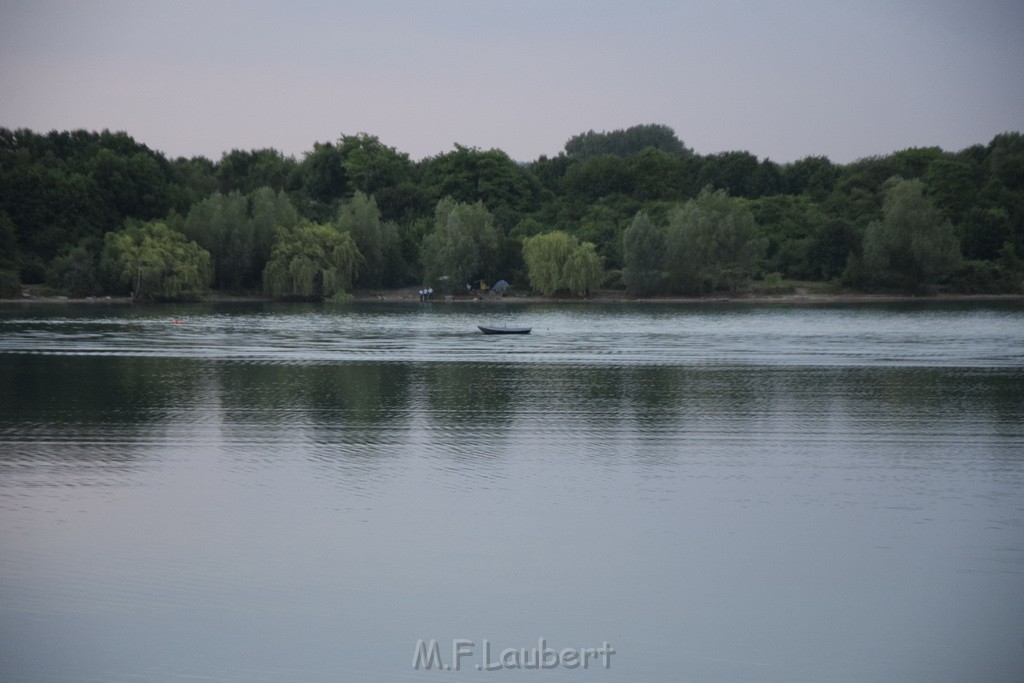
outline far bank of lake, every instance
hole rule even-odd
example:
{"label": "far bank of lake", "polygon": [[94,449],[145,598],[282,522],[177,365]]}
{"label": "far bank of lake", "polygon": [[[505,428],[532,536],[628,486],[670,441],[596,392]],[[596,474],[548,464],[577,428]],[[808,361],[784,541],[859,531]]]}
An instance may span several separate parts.
{"label": "far bank of lake", "polygon": [[[761,294],[739,293],[735,295],[713,294],[702,296],[663,296],[635,297],[618,290],[601,290],[587,297],[565,296],[547,296],[514,293],[504,297],[493,293],[447,295],[436,292],[428,303],[482,304],[613,303],[627,304],[642,303],[687,304],[752,303],[757,304],[787,303],[796,304],[865,304],[889,302],[922,302],[935,301],[958,302],[1024,302],[1024,294],[956,294],[912,295],[896,293],[860,293],[856,292],[826,293],[802,291],[780,294]],[[30,294],[25,296],[0,300],[0,304],[118,304],[154,305],[154,302],[134,302],[128,297],[97,296],[91,297],[76,297]],[[382,290],[361,290],[352,292],[352,302],[395,303],[420,303],[420,298],[416,287],[406,287]],[[233,303],[272,302],[276,300],[257,294],[232,294],[212,292],[201,301],[211,303]],[[183,302],[156,302],[160,305],[173,306]]]}

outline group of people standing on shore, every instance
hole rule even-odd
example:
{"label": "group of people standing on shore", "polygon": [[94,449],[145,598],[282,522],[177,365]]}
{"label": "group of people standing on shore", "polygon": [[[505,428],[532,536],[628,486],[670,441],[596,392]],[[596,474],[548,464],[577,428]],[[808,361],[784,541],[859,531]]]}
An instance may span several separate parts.
{"label": "group of people standing on shore", "polygon": [[419,298],[420,302],[432,301],[434,291],[432,287],[429,288],[418,290]]}

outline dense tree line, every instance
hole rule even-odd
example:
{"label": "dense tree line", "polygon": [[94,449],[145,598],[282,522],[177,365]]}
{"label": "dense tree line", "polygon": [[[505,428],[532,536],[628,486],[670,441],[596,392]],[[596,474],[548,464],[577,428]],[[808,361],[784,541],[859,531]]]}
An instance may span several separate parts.
{"label": "dense tree line", "polygon": [[598,288],[618,288],[639,296],[676,293],[739,292],[753,285],[778,287],[789,281],[819,282],[849,289],[891,291],[1021,292],[1024,263],[1024,134],[1012,132],[957,152],[918,147],[838,166],[820,155],[781,165],[743,151],[696,155],[665,125],[640,125],[624,130],[574,135],[559,155],[520,164],[501,151],[463,147],[418,161],[365,133],[317,143],[298,160],[272,149],[232,150],[215,162],[202,157],[170,159],[121,133],[76,131],[47,133],[0,129],[0,295],[11,296],[24,284],[43,285],[74,295],[121,293],[144,299],[198,298],[207,289],[302,297],[341,297],[350,289],[429,285],[441,291],[461,291],[469,281],[507,279],[520,291],[585,295]]}

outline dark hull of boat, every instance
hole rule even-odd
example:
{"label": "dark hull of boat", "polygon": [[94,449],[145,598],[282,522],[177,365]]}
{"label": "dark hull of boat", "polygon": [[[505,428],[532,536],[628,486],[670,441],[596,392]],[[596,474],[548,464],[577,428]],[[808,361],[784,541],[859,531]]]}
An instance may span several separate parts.
{"label": "dark hull of boat", "polygon": [[532,328],[498,328],[482,326],[478,326],[481,331],[485,334],[491,335],[502,334],[529,334]]}

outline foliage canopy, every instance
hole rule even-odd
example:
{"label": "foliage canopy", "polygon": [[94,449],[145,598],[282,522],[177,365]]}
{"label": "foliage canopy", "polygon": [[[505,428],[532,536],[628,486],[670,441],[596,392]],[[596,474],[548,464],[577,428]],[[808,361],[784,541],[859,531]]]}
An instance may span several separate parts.
{"label": "foliage canopy", "polygon": [[444,291],[454,291],[472,280],[489,276],[488,267],[496,260],[499,238],[490,211],[480,202],[468,204],[446,198],[438,203],[435,213],[434,230],[423,240],[423,259],[426,281]]}
{"label": "foliage canopy", "polygon": [[212,281],[212,267],[209,253],[177,231],[171,230],[164,222],[155,221],[142,224],[131,223],[121,231],[106,233],[100,264],[111,280],[130,292],[133,300],[164,300],[169,301],[196,300],[202,296]]}
{"label": "foliage canopy", "polygon": [[886,190],[883,211],[883,218],[868,225],[864,238],[864,261],[870,277],[882,284],[912,290],[937,283],[951,274],[960,263],[961,254],[952,225],[935,206],[932,200],[926,196],[923,181],[893,179]]}
{"label": "foliage canopy", "polygon": [[328,225],[305,223],[293,229],[279,231],[263,276],[264,288],[269,295],[278,298],[308,298],[325,299],[346,293],[356,275],[362,258],[351,235]]}
{"label": "foliage canopy", "polygon": [[549,296],[560,290],[567,290],[574,294],[586,296],[601,283],[604,277],[603,266],[593,244],[588,242],[580,243],[576,238],[560,231],[531,236],[524,241],[523,255],[532,289]]}
{"label": "foliage canopy", "polygon": [[767,240],[758,236],[757,226],[750,208],[741,200],[731,197],[723,190],[713,191],[706,187],[699,195],[671,213],[666,236],[666,270],[676,291],[705,292],[724,286],[734,293],[752,275],[766,250]]}
{"label": "foliage canopy", "polygon": [[[277,235],[309,222],[348,233],[361,256],[351,284],[362,289],[423,284],[454,290],[475,279],[526,281],[525,239],[560,231],[580,244],[591,243],[611,286],[623,286],[635,296],[664,291],[739,290],[747,280],[765,275],[863,288],[972,291],[1018,291],[1022,283],[1016,254],[1024,254],[1024,134],[1012,131],[954,153],[931,147],[905,149],[840,165],[818,155],[780,164],[739,149],[700,155],[687,148],[666,125],[646,124],[622,130],[573,136],[558,155],[519,163],[502,151],[455,144],[453,150],[416,161],[366,132],[317,143],[299,161],[274,149],[232,150],[218,159],[169,159],[121,132],[0,130],[0,290],[9,295],[44,281],[71,294],[132,289],[100,266],[108,235],[132,225],[161,221],[210,253],[215,289],[245,292],[261,291]],[[590,272],[595,261],[579,252],[573,266]],[[563,281],[559,290],[583,291],[583,280]],[[917,185],[900,188],[894,176]]]}
{"label": "foliage canopy", "polygon": [[661,268],[664,255],[664,235],[644,212],[637,212],[623,236],[623,249],[624,259],[623,280],[628,293],[643,296],[653,294],[659,286],[663,276]]}

